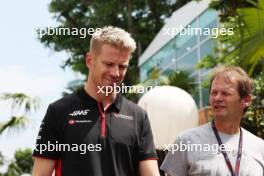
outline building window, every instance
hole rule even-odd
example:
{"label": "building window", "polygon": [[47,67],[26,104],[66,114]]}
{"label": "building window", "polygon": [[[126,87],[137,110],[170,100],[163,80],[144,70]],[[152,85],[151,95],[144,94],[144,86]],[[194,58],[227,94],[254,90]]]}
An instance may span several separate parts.
{"label": "building window", "polygon": [[207,55],[209,55],[213,54],[213,49],[215,45],[215,43],[213,39],[209,39],[201,45],[200,49],[200,53],[201,59],[203,58]]}
{"label": "building window", "polygon": [[[178,34],[175,38],[171,39],[166,45],[160,47],[159,51],[153,54],[140,68],[140,78],[141,82],[145,81],[148,77],[154,67],[161,69],[163,75],[169,75],[174,71],[178,69],[183,70],[187,70],[191,71],[191,75],[197,78],[197,91],[193,95],[196,102],[199,107],[202,107],[209,104],[209,96],[208,89],[202,88],[200,84],[208,77],[209,70],[201,69],[203,70],[196,70],[195,67],[199,60],[203,58],[207,55],[213,54],[213,49],[216,44],[212,36],[208,35],[203,35],[202,31],[199,35],[195,34],[195,33],[183,35]],[[209,28],[210,29],[218,27],[218,12],[211,10],[206,10],[200,15],[195,18],[190,24],[185,27],[186,29],[191,28],[198,28],[202,30],[205,28]]]}
{"label": "building window", "polygon": [[196,63],[198,62],[197,49],[194,50],[180,59],[177,64],[177,68],[184,70],[192,70],[192,71],[196,68],[194,68]]}
{"label": "building window", "polygon": [[[200,15],[199,20],[199,27],[204,30],[206,28],[213,29],[211,28],[216,28],[218,25],[218,19],[217,15],[218,15],[216,11],[210,10],[205,11],[203,14]],[[200,41],[201,41],[207,38],[210,38],[210,36],[206,35],[202,35],[204,34],[200,35]]]}

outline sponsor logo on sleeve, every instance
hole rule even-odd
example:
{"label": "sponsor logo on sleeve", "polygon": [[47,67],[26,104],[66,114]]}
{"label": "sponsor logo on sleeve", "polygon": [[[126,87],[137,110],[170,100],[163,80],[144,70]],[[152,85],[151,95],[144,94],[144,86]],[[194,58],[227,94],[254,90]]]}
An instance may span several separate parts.
{"label": "sponsor logo on sleeve", "polygon": [[117,113],[113,113],[113,114],[116,118],[120,118],[130,120],[134,120],[134,118],[135,117],[131,116],[126,115]]}

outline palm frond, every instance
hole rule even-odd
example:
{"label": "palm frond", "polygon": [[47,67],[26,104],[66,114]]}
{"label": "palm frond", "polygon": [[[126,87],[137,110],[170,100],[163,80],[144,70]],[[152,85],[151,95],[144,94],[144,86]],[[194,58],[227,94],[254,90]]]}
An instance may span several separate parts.
{"label": "palm frond", "polygon": [[11,108],[14,109],[18,109],[18,110],[22,108],[24,109],[24,113],[27,113],[31,111],[31,110],[35,110],[36,111],[39,107],[39,99],[37,98],[32,98],[23,93],[4,93],[0,95],[0,100],[11,100],[12,102]]}
{"label": "palm frond", "polygon": [[18,117],[14,116],[10,118],[11,119],[5,122],[0,123],[0,134],[2,134],[5,130],[10,129],[14,129],[14,128],[18,129],[22,127],[25,127],[25,125],[28,121],[28,118],[24,116],[20,116]]}
{"label": "palm frond", "polygon": [[263,62],[264,54],[264,22],[263,24],[264,18],[264,1],[259,1],[256,8],[244,8],[238,9],[238,17],[233,19],[228,22],[230,26],[234,28],[234,35],[230,36],[221,36],[220,42],[221,41],[226,44],[226,46],[230,48],[229,52],[226,54],[225,59],[226,62],[232,62],[230,63],[242,66],[251,76],[253,74],[254,70],[259,64]]}

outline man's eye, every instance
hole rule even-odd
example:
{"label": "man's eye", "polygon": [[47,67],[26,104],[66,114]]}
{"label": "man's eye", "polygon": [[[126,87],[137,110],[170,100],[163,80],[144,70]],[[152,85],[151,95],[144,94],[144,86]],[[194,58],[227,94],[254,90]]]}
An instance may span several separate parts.
{"label": "man's eye", "polygon": [[119,68],[122,69],[126,69],[128,67],[124,65],[120,65]]}
{"label": "man's eye", "polygon": [[230,94],[227,92],[223,92],[222,95],[224,96],[228,96]]}
{"label": "man's eye", "polygon": [[211,92],[212,97],[213,96],[217,95],[217,92]]}
{"label": "man's eye", "polygon": [[112,66],[114,64],[110,63],[105,63],[106,66]]}

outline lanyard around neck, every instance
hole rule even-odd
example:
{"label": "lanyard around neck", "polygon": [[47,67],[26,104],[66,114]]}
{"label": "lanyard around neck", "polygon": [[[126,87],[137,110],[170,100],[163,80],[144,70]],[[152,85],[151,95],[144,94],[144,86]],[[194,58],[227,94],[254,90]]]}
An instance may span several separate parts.
{"label": "lanyard around neck", "polygon": [[[238,176],[240,164],[242,153],[242,149],[243,137],[241,127],[240,129],[240,133],[239,142],[238,153],[236,163],[235,169],[235,173],[234,173],[228,156],[225,150],[221,150],[222,153],[224,157],[226,163],[232,175],[233,176]],[[217,140],[219,145],[222,145],[223,144],[220,137],[217,129],[215,125],[215,121],[213,119],[212,123],[212,127]]]}

